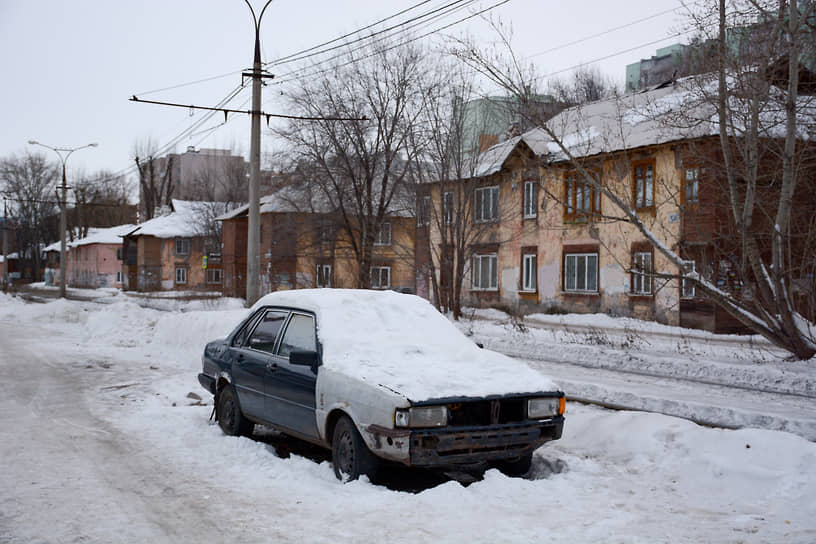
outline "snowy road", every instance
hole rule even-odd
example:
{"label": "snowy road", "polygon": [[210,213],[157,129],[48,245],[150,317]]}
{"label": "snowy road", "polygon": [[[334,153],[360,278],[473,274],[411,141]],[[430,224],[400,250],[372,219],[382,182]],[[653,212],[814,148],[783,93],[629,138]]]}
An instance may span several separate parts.
{"label": "snowy road", "polygon": [[[211,405],[200,406],[188,393],[205,394],[195,380],[203,342],[227,332],[245,311],[234,307],[225,311],[154,311],[124,300],[105,305],[63,301],[32,305],[0,295],[0,409],[6,423],[0,430],[0,542],[277,542],[527,542],[548,539],[573,542],[694,543],[812,542],[816,540],[816,445],[790,433],[750,429],[735,431],[705,428],[683,420],[656,414],[608,411],[570,404],[563,439],[537,450],[531,479],[510,479],[493,470],[468,488],[451,481],[413,493],[394,491],[362,481],[344,485],[336,481],[328,462],[295,454],[284,460],[264,441],[227,437],[208,421]],[[641,394],[659,397],[661,389],[644,379]],[[573,382],[589,381],[590,371]]]}

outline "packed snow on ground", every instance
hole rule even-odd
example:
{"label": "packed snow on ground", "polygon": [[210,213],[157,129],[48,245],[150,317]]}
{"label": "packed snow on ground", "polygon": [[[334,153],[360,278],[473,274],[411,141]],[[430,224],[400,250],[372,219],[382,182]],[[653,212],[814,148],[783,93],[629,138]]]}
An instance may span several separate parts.
{"label": "packed snow on ground", "polygon": [[[364,481],[342,484],[336,480],[329,462],[295,454],[283,459],[265,442],[225,436],[208,420],[213,403],[196,381],[204,342],[226,335],[249,311],[227,303],[223,309],[158,311],[124,297],[107,304],[59,300],[38,305],[0,294],[0,368],[16,381],[0,384],[0,412],[13,415],[0,433],[0,533],[7,542],[213,541],[292,542],[526,542],[547,540],[577,542],[741,542],[816,542],[816,444],[790,433],[756,429],[727,430],[702,427],[685,420],[652,413],[611,411],[569,403],[563,439],[538,449],[530,478],[509,478],[492,469],[480,481],[467,486],[451,481],[412,492],[396,491]],[[691,365],[722,349],[689,336],[687,350],[677,350],[672,356]],[[48,410],[48,405],[89,409],[99,428],[89,428]],[[42,391],[44,383],[25,382],[36,371],[45,372],[38,380],[59,376],[84,386]],[[582,344],[553,342],[561,356],[587,357]],[[512,328],[484,320],[494,337]],[[743,352],[744,361],[756,358],[752,348],[731,348],[729,352]],[[30,399],[30,406],[9,406],[8,398]],[[67,434],[65,441],[49,442],[49,436]]]}

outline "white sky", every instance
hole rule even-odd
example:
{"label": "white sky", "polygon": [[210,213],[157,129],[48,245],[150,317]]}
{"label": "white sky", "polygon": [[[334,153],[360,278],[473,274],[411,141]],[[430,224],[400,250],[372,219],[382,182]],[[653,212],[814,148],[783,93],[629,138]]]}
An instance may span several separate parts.
{"label": "white sky", "polygon": [[[201,117],[189,117],[189,110],[128,102],[131,94],[147,99],[213,105],[240,83],[240,70],[251,66],[253,45],[252,23],[249,11],[242,0],[143,0],[135,3],[104,0],[0,0],[0,73],[4,74],[0,95],[3,110],[0,133],[0,157],[24,153],[31,138],[54,147],[100,143],[98,148],[79,151],[68,162],[69,175],[80,169],[119,171],[131,165],[134,144],[149,137],[162,146]],[[652,56],[657,48],[684,40],[674,36],[682,26],[684,11],[678,0],[650,0],[562,2],[539,0],[511,0],[491,12],[513,25],[515,49],[523,57],[532,55],[541,73],[557,72],[621,52],[628,52],[597,62],[602,71],[623,82],[626,64]],[[268,8],[261,27],[262,53],[265,62],[318,44],[357,29],[416,4],[419,0],[364,1],[310,1],[275,0]],[[185,138],[175,148],[181,152],[189,145],[200,147],[232,147],[246,154],[249,147],[249,123],[238,116],[217,130]],[[487,43],[494,37],[476,18],[447,30],[457,34],[467,31]],[[283,113],[279,93],[287,91],[284,85],[271,85],[264,90],[264,111]],[[150,94],[146,92],[232,72],[236,73],[210,82]],[[249,85],[229,107],[248,110]],[[543,54],[536,54],[621,26],[625,28]],[[442,0],[432,0],[409,14],[417,14],[448,3]],[[421,32],[425,32],[466,15],[462,11]],[[201,128],[210,128],[224,120],[220,113]],[[499,0],[474,5],[488,8]],[[273,142],[264,139],[265,152]],[[252,0],[257,10],[264,2]]]}

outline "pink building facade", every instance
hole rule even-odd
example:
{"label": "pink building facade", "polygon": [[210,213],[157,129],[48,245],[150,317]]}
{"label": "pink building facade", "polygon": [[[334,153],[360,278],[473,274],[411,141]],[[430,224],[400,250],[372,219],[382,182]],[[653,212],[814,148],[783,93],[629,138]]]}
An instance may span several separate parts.
{"label": "pink building facade", "polygon": [[70,248],[67,257],[67,277],[68,285],[72,287],[91,288],[109,287],[116,288],[122,288],[123,284],[122,251],[122,235],[134,229],[134,225],[122,225],[116,227],[101,229],[92,229],[88,236],[69,244]]}

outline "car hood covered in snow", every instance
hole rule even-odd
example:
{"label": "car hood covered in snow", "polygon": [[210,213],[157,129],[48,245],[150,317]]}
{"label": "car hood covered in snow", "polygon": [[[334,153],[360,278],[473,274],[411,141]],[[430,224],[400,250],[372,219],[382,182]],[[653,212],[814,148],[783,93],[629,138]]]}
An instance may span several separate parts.
{"label": "car hood covered in snow", "polygon": [[492,351],[481,349],[459,331],[426,300],[416,296],[387,291],[331,289],[313,289],[276,292],[265,296],[255,304],[255,308],[268,305],[296,307],[314,312],[317,317],[318,335],[323,347],[323,367],[396,392],[413,401],[453,397],[479,397],[512,393],[531,393],[558,390],[557,386],[547,377],[518,361]]}

